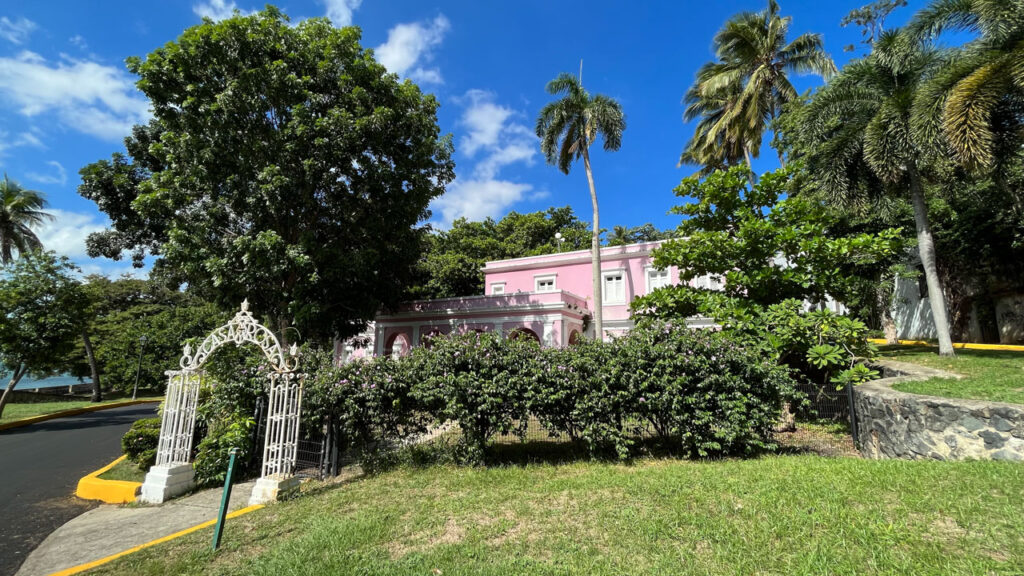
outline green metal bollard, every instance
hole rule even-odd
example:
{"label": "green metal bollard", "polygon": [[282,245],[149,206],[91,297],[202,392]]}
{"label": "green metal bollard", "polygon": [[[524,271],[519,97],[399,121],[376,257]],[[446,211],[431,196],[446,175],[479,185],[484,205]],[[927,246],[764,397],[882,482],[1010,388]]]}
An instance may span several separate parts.
{"label": "green metal bollard", "polygon": [[215,552],[218,549],[223,531],[227,511],[232,488],[233,475],[236,458],[239,451],[237,447],[229,449],[229,461],[221,503],[216,524],[212,543],[212,547]]}

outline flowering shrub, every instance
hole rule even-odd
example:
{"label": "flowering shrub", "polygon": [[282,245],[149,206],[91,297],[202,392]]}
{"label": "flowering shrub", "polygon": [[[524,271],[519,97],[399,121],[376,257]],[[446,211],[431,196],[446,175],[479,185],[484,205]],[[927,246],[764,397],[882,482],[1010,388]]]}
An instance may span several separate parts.
{"label": "flowering shrub", "polygon": [[354,450],[364,463],[371,465],[409,436],[424,431],[429,423],[456,422],[461,430],[458,458],[464,462],[481,463],[487,444],[498,434],[524,434],[530,417],[535,417],[553,436],[562,434],[585,445],[594,455],[608,453],[626,459],[646,428],[685,454],[702,457],[730,454],[748,454],[773,448],[772,431],[779,418],[782,404],[793,392],[787,369],[774,364],[762,348],[742,345],[733,335],[649,323],[610,343],[586,341],[564,349],[542,349],[530,339],[505,339],[493,334],[465,334],[434,338],[431,348],[415,348],[409,357],[397,360],[385,357],[334,367],[328,353],[319,353],[319,367],[304,396],[304,412],[316,422],[328,418],[337,428],[342,447]]}
{"label": "flowering shrub", "polygon": [[636,409],[637,399],[632,393],[616,362],[618,346],[589,340],[584,340],[569,348],[543,350],[537,376],[529,392],[529,409],[552,434],[566,434],[571,440],[583,442],[592,454],[610,451],[622,458],[627,457],[637,431],[636,421],[627,417]]}
{"label": "flowering shrub", "polygon": [[776,365],[755,349],[742,346],[729,334],[654,323],[639,327],[615,342],[614,372],[627,390],[633,418],[650,424],[656,434],[689,455],[702,457],[733,454],[747,454],[773,448],[772,432],[779,419],[783,400],[791,396],[793,383],[785,369]]}
{"label": "flowering shrub", "polygon": [[415,348],[409,360],[416,380],[413,392],[421,406],[439,421],[451,420],[458,423],[462,432],[463,460],[470,462],[481,462],[487,442],[496,434],[524,434],[528,416],[526,397],[532,383],[538,376],[539,344],[528,339],[506,339],[494,334],[469,334],[435,338],[431,348]]}
{"label": "flowering shrub", "polygon": [[318,352],[316,358],[318,367],[304,394],[304,413],[309,414],[308,422],[315,425],[329,424],[337,434],[340,445],[353,450],[366,467],[372,468],[390,450],[410,437],[425,431],[428,418],[411,394],[415,374],[410,363],[396,361],[388,357],[378,358],[371,362],[353,362],[340,367],[334,365],[330,353]]}

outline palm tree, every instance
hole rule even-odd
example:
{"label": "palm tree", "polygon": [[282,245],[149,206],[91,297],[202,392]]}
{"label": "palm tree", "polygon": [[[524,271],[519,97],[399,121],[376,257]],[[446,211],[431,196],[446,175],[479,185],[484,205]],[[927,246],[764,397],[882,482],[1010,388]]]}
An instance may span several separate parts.
{"label": "palm tree", "polygon": [[705,80],[715,75],[723,64],[709,62],[699,70],[695,84],[689,89],[684,97],[685,108],[684,121],[698,120],[694,135],[684,148],[679,163],[702,166],[697,174],[703,177],[717,170],[745,161],[752,166],[752,151],[761,141],[763,133],[763,124],[754,123],[752,128],[749,119],[737,120],[735,115],[743,111],[737,109],[741,88],[738,83],[727,84],[712,91]]}
{"label": "palm tree", "polygon": [[[913,137],[911,123],[914,99],[919,87],[928,80],[944,62],[940,53],[915,41],[907,33],[888,31],[882,33],[869,57],[847,64],[841,73],[820,91],[809,104],[803,129],[808,131],[810,141],[818,143],[809,160],[811,174],[816,174],[823,189],[839,201],[849,202],[863,199],[862,194],[901,194],[908,189],[914,214],[920,258],[926,279],[930,304],[938,336],[940,355],[953,355],[944,291],[937,271],[935,247],[924,195],[925,183],[921,171],[925,154],[919,141]],[[876,181],[865,181],[865,172]]]}
{"label": "palm tree", "polygon": [[591,247],[594,302],[594,325],[597,338],[604,340],[603,325],[601,271],[601,248],[598,204],[588,147],[601,137],[605,151],[614,151],[619,149],[626,125],[623,111],[619,103],[609,97],[599,94],[591,96],[583,87],[581,80],[568,73],[562,73],[546,85],[547,93],[560,98],[545,105],[538,117],[536,124],[536,134],[541,140],[541,150],[548,163],[555,165],[567,175],[574,161],[582,157],[588,181],[593,211]]}
{"label": "palm tree", "polygon": [[0,185],[0,238],[0,263],[9,265],[14,259],[14,251],[20,256],[42,248],[42,244],[32,228],[52,219],[52,215],[42,211],[47,205],[44,195],[40,192],[25,189],[5,175]]}
{"label": "palm tree", "polygon": [[937,149],[948,149],[959,164],[972,170],[993,168],[1000,160],[1018,152],[1021,127],[1021,111],[1024,104],[1024,0],[933,0],[929,6],[916,14],[908,29],[918,39],[926,41],[948,30],[971,31],[978,36],[953,55],[945,67],[919,92],[915,122],[918,135],[926,139]]}
{"label": "palm tree", "polygon": [[[785,104],[796,98],[797,93],[787,77],[788,73],[813,73],[827,78],[836,73],[836,67],[824,49],[822,35],[806,33],[787,43],[787,35],[792,18],[780,16],[777,0],[769,0],[767,9],[758,13],[743,12],[728,19],[713,40],[717,61],[703,66],[686,97],[688,121],[698,114],[710,121],[708,126],[698,126],[697,134],[684,151],[682,161],[689,163],[711,159],[726,165],[735,162],[737,148],[741,148],[748,163],[758,155],[763,134]],[[708,113],[700,112],[699,107],[707,107]]]}

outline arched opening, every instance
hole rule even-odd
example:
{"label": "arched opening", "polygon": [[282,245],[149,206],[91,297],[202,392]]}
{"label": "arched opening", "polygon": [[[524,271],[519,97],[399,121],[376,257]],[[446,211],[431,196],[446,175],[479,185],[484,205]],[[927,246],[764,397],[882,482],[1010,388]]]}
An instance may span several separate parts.
{"label": "arched opening", "polygon": [[533,341],[540,345],[541,341],[539,336],[532,329],[521,327],[510,332],[508,338],[513,340],[522,339],[532,340]]}
{"label": "arched opening", "polygon": [[407,356],[409,354],[411,347],[411,339],[403,332],[399,332],[390,336],[387,341],[384,353],[386,355],[401,357]]}
{"label": "arched opening", "polygon": [[574,346],[580,343],[581,339],[581,334],[579,330],[573,329],[570,333],[568,340],[568,343],[570,346]]}
{"label": "arched opening", "polygon": [[[243,301],[241,309],[231,321],[209,333],[197,349],[187,344],[179,361],[180,370],[167,371],[168,381],[161,419],[161,426],[155,465],[151,467],[141,488],[140,501],[159,503],[189,490],[195,483],[195,471],[192,464],[192,453],[197,411],[203,381],[208,369],[215,377],[217,362],[207,365],[209,357],[227,344],[234,344],[234,352],[224,351],[228,358],[220,386],[237,386],[243,391],[248,387],[267,391],[267,407],[265,425],[260,478],[254,487],[249,501],[251,505],[273,500],[297,488],[298,482],[294,475],[299,437],[302,387],[307,375],[298,371],[298,346],[294,344],[286,351],[274,334],[256,320],[248,310],[248,301]],[[242,344],[252,344],[261,351],[263,358],[246,357]],[[236,369],[241,366],[245,369],[240,375]]]}

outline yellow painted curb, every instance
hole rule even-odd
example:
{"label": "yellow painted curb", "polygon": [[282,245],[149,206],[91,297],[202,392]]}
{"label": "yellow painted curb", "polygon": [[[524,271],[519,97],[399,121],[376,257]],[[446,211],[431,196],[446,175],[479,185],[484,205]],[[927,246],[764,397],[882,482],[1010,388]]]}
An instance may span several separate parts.
{"label": "yellow painted curb", "polygon": [[4,430],[28,425],[53,419],[85,413],[145,403],[158,402],[162,402],[164,398],[153,398],[151,399],[133,400],[103,404],[61,411],[17,420],[0,424],[0,431]]}
{"label": "yellow painted curb", "polygon": [[121,456],[106,466],[93,472],[79,480],[75,493],[77,497],[88,500],[98,500],[112,504],[121,504],[135,501],[138,492],[143,484],[136,482],[100,479],[99,476],[126,459],[126,456]]}
{"label": "yellow painted curb", "polygon": [[[988,350],[1024,352],[1024,345],[985,344],[977,343],[953,343],[953,347],[957,349],[965,349]],[[919,340],[898,340],[899,345],[924,346],[937,346],[937,343]],[[887,345],[886,339],[868,339],[869,342],[881,345]]]}
{"label": "yellow painted curb", "polygon": [[[202,529],[213,526],[217,521],[214,519],[180,531],[164,537],[156,539],[121,552],[94,561],[69,568],[51,574],[48,576],[68,576],[80,573],[110,562],[116,559],[155,545],[169,541]],[[237,517],[262,508],[265,505],[259,504],[237,510],[237,511],[227,514],[226,518],[229,519]]]}

